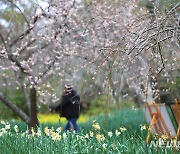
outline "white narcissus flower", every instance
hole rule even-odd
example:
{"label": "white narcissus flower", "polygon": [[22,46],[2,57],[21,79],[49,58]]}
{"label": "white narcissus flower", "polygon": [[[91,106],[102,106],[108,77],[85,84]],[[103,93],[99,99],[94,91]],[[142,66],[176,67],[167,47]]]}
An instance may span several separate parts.
{"label": "white narcissus flower", "polygon": [[122,133],[120,131],[116,130],[115,132],[116,136],[118,136]]}
{"label": "white narcissus flower", "polygon": [[29,134],[29,130],[26,130],[25,133],[27,136]]}
{"label": "white narcissus flower", "polygon": [[41,131],[38,127],[38,130],[36,134],[39,138],[41,135]]}
{"label": "white narcissus flower", "polygon": [[61,135],[57,134],[53,136],[52,137],[53,142],[54,141],[59,140],[61,140]]}
{"label": "white narcissus flower", "polygon": [[59,127],[55,130],[59,133],[61,133],[62,129],[62,127]]}
{"label": "white narcissus flower", "polygon": [[143,130],[147,129],[147,126],[145,125],[140,125],[140,129]]}
{"label": "white narcissus flower", "polygon": [[112,132],[108,132],[108,136],[111,138],[113,134]]}
{"label": "white narcissus flower", "polygon": [[91,138],[92,136],[93,138],[93,134],[94,135],[92,131],[89,132]]}
{"label": "white narcissus flower", "polygon": [[6,130],[10,129],[10,124],[6,124],[5,127]]}
{"label": "white narcissus flower", "polygon": [[97,120],[93,120],[93,123],[97,122],[95,121]]}
{"label": "white narcissus flower", "polygon": [[67,138],[67,134],[65,133],[63,133],[63,138],[66,139]]}
{"label": "white narcissus flower", "polygon": [[4,120],[1,120],[1,124],[5,125],[6,124]]}
{"label": "white narcissus flower", "polygon": [[83,137],[85,138],[89,138],[89,134],[87,134]]}
{"label": "white narcissus flower", "polygon": [[2,132],[0,132],[0,137],[4,135],[4,133]]}
{"label": "white narcissus flower", "polygon": [[102,145],[103,149],[106,149],[107,145],[108,144],[103,143],[105,144]]}
{"label": "white narcissus flower", "polygon": [[18,126],[16,124],[14,127],[15,132],[18,133]]}
{"label": "white narcissus flower", "polygon": [[26,135],[24,131],[21,135],[21,137],[24,137]]}
{"label": "white narcissus flower", "polygon": [[1,131],[3,134],[7,133],[7,130],[4,128],[2,128]]}
{"label": "white narcissus flower", "polygon": [[82,141],[85,137],[84,136],[80,136],[80,138]]}

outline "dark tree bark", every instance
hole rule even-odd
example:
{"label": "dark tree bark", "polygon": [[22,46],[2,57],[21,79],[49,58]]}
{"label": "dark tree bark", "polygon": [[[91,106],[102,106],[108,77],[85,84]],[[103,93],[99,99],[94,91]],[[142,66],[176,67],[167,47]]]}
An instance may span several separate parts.
{"label": "dark tree bark", "polygon": [[36,97],[37,92],[35,88],[33,86],[30,90],[30,112],[31,110],[30,116],[30,120],[28,124],[29,129],[31,130],[33,127],[36,131],[39,124],[39,122],[37,116],[37,95]]}

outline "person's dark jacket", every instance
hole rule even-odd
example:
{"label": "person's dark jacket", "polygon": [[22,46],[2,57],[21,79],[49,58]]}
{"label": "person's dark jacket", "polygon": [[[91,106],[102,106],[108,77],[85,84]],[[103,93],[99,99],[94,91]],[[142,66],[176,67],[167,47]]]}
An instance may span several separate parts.
{"label": "person's dark jacket", "polygon": [[60,111],[60,116],[62,117],[66,117],[68,119],[74,118],[78,118],[80,113],[80,97],[75,90],[73,90],[67,93],[64,93],[62,97],[61,102],[55,109],[56,111]]}

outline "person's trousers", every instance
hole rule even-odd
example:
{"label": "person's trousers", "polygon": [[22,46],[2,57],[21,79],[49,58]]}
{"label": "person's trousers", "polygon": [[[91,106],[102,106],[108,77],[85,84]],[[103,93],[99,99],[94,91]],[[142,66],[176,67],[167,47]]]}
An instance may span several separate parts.
{"label": "person's trousers", "polygon": [[77,123],[76,123],[78,118],[71,118],[70,120],[69,118],[67,125],[66,123],[65,129],[66,131],[72,129],[77,133],[78,133],[78,128]]}

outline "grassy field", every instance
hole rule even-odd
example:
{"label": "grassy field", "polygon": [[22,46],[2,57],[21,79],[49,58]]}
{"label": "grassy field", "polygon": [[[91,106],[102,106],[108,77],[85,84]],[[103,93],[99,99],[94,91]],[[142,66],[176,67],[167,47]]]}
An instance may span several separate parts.
{"label": "grassy field", "polygon": [[147,127],[143,113],[139,110],[124,110],[120,111],[117,111],[107,115],[102,115],[90,118],[87,122],[79,122],[79,135],[72,132],[65,132],[63,129],[65,122],[49,123],[44,123],[40,125],[38,132],[31,131],[33,132],[29,135],[25,124],[21,122],[13,121],[5,121],[1,120],[0,127],[0,154],[53,154],[59,153],[66,154],[76,153],[89,154],[93,153],[94,154],[109,154],[126,153],[130,154],[135,153],[145,153],[149,154],[154,153],[177,153],[179,149],[175,148],[159,148],[153,147],[149,144],[146,144],[145,140],[147,133]]}

